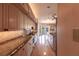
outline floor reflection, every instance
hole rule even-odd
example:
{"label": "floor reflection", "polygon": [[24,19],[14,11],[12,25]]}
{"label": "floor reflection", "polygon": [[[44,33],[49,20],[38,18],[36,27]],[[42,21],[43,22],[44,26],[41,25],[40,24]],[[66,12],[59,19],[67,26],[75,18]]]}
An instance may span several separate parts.
{"label": "floor reflection", "polygon": [[54,56],[55,54],[53,50],[50,46],[48,42],[48,40],[54,39],[53,38],[50,34],[46,34],[44,35],[40,35],[38,38],[37,44],[35,46],[32,53],[33,56]]}

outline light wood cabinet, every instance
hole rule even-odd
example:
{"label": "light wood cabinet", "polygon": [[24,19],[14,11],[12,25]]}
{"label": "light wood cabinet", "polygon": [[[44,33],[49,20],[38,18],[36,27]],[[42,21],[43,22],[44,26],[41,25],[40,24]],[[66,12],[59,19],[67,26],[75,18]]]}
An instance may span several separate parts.
{"label": "light wood cabinet", "polygon": [[2,4],[0,4],[0,31],[2,31],[2,22],[3,24],[2,17]]}
{"label": "light wood cabinet", "polygon": [[24,15],[21,11],[17,10],[19,11],[18,17],[18,21],[19,25],[18,24],[19,28],[19,29],[23,29],[24,27]]}
{"label": "light wood cabinet", "polygon": [[16,8],[12,5],[9,5],[9,30],[14,30],[18,29],[18,21],[17,23],[18,19],[17,12]]}
{"label": "light wood cabinet", "polygon": [[3,26],[3,30],[8,29],[9,24],[7,23],[9,22],[8,19],[8,14],[9,16],[8,11],[8,5],[10,4],[2,4],[2,9],[3,7],[2,11],[3,10],[2,14],[3,18],[2,16],[3,24],[2,28]]}
{"label": "light wood cabinet", "polygon": [[[27,27],[34,25],[32,26],[36,26],[33,24],[35,24],[28,15],[23,12],[22,9],[22,8],[21,9],[17,7],[16,4],[7,4],[3,3],[5,4],[0,4],[0,31],[4,31],[6,29],[9,31],[22,30],[24,28],[29,28]],[[30,13],[28,13],[28,7],[29,9],[28,4],[22,4],[22,6],[21,6],[18,4],[19,7],[21,7],[23,6],[27,13],[29,14],[30,14],[31,17],[33,17],[32,12],[30,9]]]}

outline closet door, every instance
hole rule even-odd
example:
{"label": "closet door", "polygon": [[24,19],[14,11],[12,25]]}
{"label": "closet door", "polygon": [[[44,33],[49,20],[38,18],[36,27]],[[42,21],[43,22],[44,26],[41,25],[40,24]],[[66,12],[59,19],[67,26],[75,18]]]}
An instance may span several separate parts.
{"label": "closet door", "polygon": [[2,22],[3,24],[2,19],[2,4],[0,4],[0,31],[2,31]]}

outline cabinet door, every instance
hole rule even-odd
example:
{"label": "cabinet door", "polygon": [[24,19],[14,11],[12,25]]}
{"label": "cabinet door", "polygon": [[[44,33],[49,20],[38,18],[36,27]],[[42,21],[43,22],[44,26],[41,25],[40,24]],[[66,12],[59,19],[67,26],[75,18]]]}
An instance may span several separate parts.
{"label": "cabinet door", "polygon": [[2,17],[2,4],[0,4],[0,31],[2,31],[2,22],[3,24]]}
{"label": "cabinet door", "polygon": [[26,28],[27,30],[28,26],[28,18],[25,14],[24,17],[24,28]]}
{"label": "cabinet door", "polygon": [[8,29],[8,4],[3,4],[2,8],[3,6],[3,14],[2,12],[3,18],[3,30],[6,29]]}
{"label": "cabinet door", "polygon": [[15,6],[11,5],[9,5],[9,30],[17,30],[18,28],[18,18],[17,13],[18,13]]}
{"label": "cabinet door", "polygon": [[18,18],[19,20],[19,29],[23,29],[24,27],[24,15],[20,10],[19,12]]}

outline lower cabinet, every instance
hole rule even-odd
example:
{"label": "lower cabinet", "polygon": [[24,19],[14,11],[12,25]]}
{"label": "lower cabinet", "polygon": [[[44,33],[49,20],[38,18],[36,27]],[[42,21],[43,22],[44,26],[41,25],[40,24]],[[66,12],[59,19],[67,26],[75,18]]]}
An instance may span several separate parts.
{"label": "lower cabinet", "polygon": [[19,50],[19,51],[14,54],[14,56],[30,56],[32,52],[33,48],[33,43],[32,38]]}

